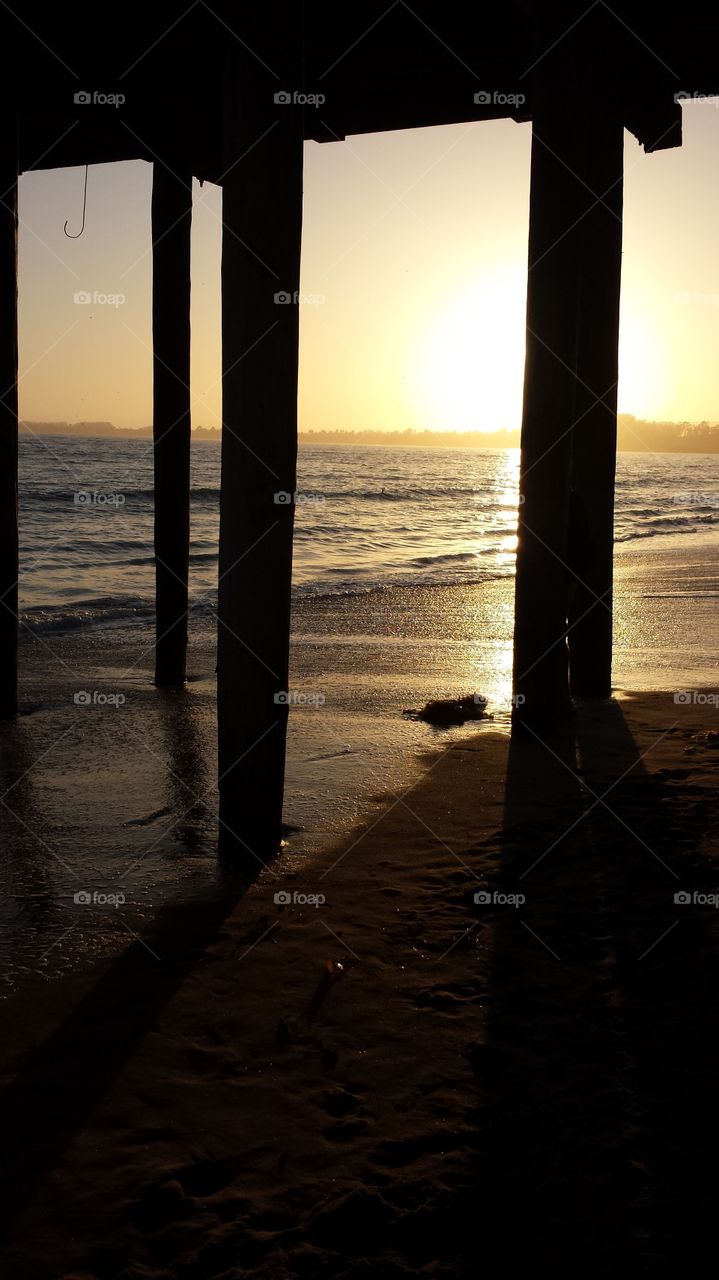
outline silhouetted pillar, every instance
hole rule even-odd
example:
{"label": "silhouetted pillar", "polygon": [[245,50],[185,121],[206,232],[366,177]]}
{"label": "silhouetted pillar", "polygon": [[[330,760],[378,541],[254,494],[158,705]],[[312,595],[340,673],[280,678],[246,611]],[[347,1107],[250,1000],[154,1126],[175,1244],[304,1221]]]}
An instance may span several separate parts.
{"label": "silhouetted pillar", "polygon": [[[218,615],[218,690],[220,850],[245,859],[252,868],[278,849],[281,839],[286,732],[292,548],[297,441],[298,313],[302,204],[302,114],[299,106],[274,99],[278,89],[291,92],[302,86],[292,75],[292,56],[284,63],[277,29],[266,32],[268,43],[243,35],[259,58],[246,60],[245,73],[226,76],[222,275],[223,408]],[[281,84],[259,61],[260,56],[284,77]]]}
{"label": "silhouetted pillar", "polygon": [[178,174],[162,163],[153,164],[152,219],[153,263],[153,424],[154,455],[154,526],[156,569],[156,652],[155,681],[160,686],[181,686],[186,675],[188,588],[190,540],[190,248],[192,205],[192,176],[187,170]]}
{"label": "silhouetted pillar", "polygon": [[570,708],[566,635],[569,573],[566,562],[572,431],[574,415],[579,260],[577,224],[582,212],[581,185],[576,175],[581,146],[591,144],[583,135],[583,114],[579,91],[554,78],[549,78],[534,113],[531,159],[526,347],[520,474],[520,495],[515,602],[514,670],[514,720],[548,728]]}
{"label": "silhouetted pillar", "polygon": [[18,635],[18,400],[17,286],[18,174],[17,125],[14,113],[7,112],[0,123],[0,717],[11,717],[17,713]]}
{"label": "silhouetted pillar", "polygon": [[568,643],[571,692],[581,697],[608,697],[611,693],[613,537],[617,421],[617,395],[623,187],[623,124],[608,103],[595,111],[580,174],[589,189],[584,195],[590,208],[582,222],[576,397],[571,480],[575,503],[585,529],[578,529],[578,538],[585,542],[570,589]]}

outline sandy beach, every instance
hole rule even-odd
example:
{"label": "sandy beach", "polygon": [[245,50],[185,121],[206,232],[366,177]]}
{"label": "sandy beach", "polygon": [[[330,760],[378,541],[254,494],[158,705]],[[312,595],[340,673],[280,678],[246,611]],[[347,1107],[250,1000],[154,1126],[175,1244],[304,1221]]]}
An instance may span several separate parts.
{"label": "sandy beach", "polygon": [[[4,968],[2,1110],[13,1169],[4,1187],[4,1272],[20,1280],[234,1280],[244,1277],[471,1276],[480,1253],[488,1276],[545,1263],[559,1274],[605,1276],[619,1266],[648,1277],[704,1257],[711,1236],[717,1001],[716,765],[718,745],[716,655],[710,647],[717,590],[715,545],[685,542],[617,557],[615,699],[584,708],[551,740],[509,736],[510,582],[399,589],[295,604],[291,688],[314,696],[291,710],[285,849],[251,878],[216,860],[213,623],[207,616],[193,619],[191,681],[183,694],[160,693],[151,686],[151,636],[144,625],[89,627],[24,637],[23,714],[3,735]],[[408,707],[473,689],[487,693],[491,719],[441,732],[402,716]]]}
{"label": "sandy beach", "polygon": [[[26,983],[23,1003],[5,1002],[4,1130],[13,1151],[13,1173],[1,1197],[9,1218],[4,1268],[18,1280],[322,1275],[333,1276],[475,1275],[479,1252],[489,1275],[542,1260],[562,1274],[608,1275],[618,1264],[646,1276],[702,1258],[712,1232],[717,997],[716,824],[716,705],[655,692],[586,708],[552,742],[513,742],[491,725],[425,761],[425,776],[333,851],[298,872],[284,856],[244,890],[228,877],[213,899],[164,908],[119,955],[58,984]],[[691,1167],[682,1157],[688,1132],[695,1148]],[[679,891],[708,900],[676,903]]]}
{"label": "sandy beach", "polygon": [[717,1270],[719,1034],[719,455],[717,237],[717,18],[660,6],[419,5],[147,5],[95,13],[2,5],[6,58],[0,211],[0,1175],[0,1280],[38,1280],[699,1280]]}

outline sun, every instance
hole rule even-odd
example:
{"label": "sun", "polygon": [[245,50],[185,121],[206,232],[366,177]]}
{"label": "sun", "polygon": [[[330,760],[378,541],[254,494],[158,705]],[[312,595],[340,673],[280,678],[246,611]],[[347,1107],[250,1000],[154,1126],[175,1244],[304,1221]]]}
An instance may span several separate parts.
{"label": "sun", "polygon": [[431,302],[431,318],[421,323],[412,341],[408,382],[413,413],[422,426],[435,431],[495,430],[519,427],[521,420],[525,339],[526,267],[507,263],[474,276]]}
{"label": "sun", "polygon": [[623,295],[620,312],[618,395],[620,413],[631,413],[640,418],[661,417],[670,396],[674,370],[671,354],[658,322],[649,305],[631,296]]}

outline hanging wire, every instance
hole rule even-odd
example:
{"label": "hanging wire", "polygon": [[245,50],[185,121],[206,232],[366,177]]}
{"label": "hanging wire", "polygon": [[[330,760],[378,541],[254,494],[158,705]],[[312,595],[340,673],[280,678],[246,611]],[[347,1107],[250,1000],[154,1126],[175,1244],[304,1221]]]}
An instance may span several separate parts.
{"label": "hanging wire", "polygon": [[70,234],[67,230],[69,220],[66,220],[64,226],[64,233],[68,238],[75,239],[79,238],[83,234],[85,227],[85,223],[87,196],[88,177],[89,165],[85,165],[84,191],[83,198],[82,221],[80,231],[76,234]]}

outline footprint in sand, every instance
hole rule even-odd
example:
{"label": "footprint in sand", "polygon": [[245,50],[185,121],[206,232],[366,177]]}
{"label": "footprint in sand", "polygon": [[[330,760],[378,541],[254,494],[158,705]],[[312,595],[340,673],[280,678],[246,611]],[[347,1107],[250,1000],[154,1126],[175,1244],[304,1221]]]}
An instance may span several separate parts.
{"label": "footprint in sand", "polygon": [[358,1096],[343,1088],[338,1088],[325,1091],[320,1095],[320,1099],[315,1104],[333,1116],[339,1118],[345,1117],[353,1112],[363,1110],[361,1100]]}
{"label": "footprint in sand", "polygon": [[340,1143],[349,1142],[366,1132],[370,1127],[370,1121],[367,1110],[363,1105],[360,1097],[348,1090],[341,1087],[325,1090],[314,1104],[338,1121],[337,1123],[322,1131],[322,1136],[329,1141]]}
{"label": "footprint in sand", "polygon": [[322,1138],[326,1138],[330,1142],[350,1142],[370,1128],[370,1122],[367,1118],[368,1114],[359,1097],[347,1089],[338,1087],[334,1089],[326,1089],[315,1102],[315,1106],[320,1108],[336,1120],[336,1124],[331,1125],[329,1129],[322,1129]]}
{"label": "footprint in sand", "polygon": [[361,1119],[343,1121],[329,1128],[321,1131],[323,1137],[328,1141],[336,1143],[348,1143],[368,1132],[371,1126],[368,1120]]}
{"label": "footprint in sand", "polygon": [[197,1162],[177,1171],[175,1177],[188,1197],[207,1197],[229,1186],[242,1171],[244,1167],[242,1160],[211,1160]]}
{"label": "footprint in sand", "polygon": [[425,989],[415,996],[415,1004],[421,1008],[429,1008],[454,1013],[458,1012],[468,1004],[476,1003],[484,997],[484,984],[473,984],[450,984]]}
{"label": "footprint in sand", "polygon": [[372,1159],[379,1164],[392,1167],[401,1167],[412,1163],[425,1156],[439,1153],[443,1154],[461,1148],[466,1140],[463,1133],[455,1132],[437,1132],[430,1134],[423,1134],[416,1137],[398,1140],[385,1140],[372,1152]]}
{"label": "footprint in sand", "polygon": [[185,1195],[182,1185],[175,1179],[170,1179],[162,1184],[151,1185],[143,1189],[139,1198],[131,1208],[129,1215],[139,1229],[148,1234],[162,1229],[171,1223],[185,1220],[192,1211],[192,1204]]}

